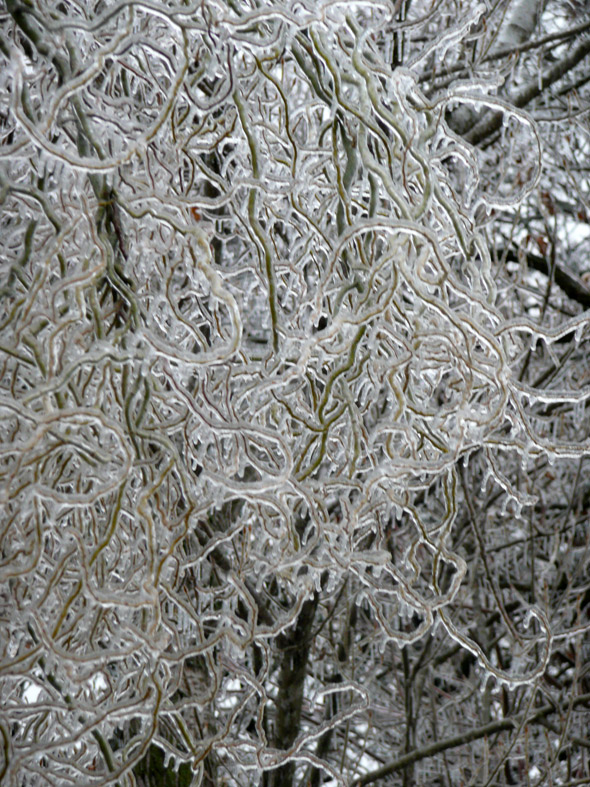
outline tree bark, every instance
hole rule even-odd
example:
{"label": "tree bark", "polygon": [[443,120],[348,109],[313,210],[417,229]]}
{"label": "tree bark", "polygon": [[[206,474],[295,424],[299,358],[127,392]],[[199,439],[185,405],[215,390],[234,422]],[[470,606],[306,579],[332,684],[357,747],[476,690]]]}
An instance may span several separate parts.
{"label": "tree bark", "polygon": [[[275,730],[273,742],[276,748],[286,750],[292,746],[299,733],[305,680],[307,671],[310,648],[312,642],[311,633],[319,598],[316,593],[313,598],[303,604],[296,626],[288,632],[280,636],[278,647],[281,657],[278,694],[276,702],[276,711]],[[291,761],[277,769],[266,772],[263,778],[263,787],[292,787],[295,771],[295,763]]]}

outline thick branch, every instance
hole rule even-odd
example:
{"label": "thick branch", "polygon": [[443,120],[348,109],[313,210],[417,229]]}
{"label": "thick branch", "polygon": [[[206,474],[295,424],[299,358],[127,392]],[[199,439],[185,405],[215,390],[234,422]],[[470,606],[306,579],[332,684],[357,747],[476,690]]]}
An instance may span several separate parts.
{"label": "thick branch", "polygon": [[[317,595],[303,604],[295,627],[279,637],[278,643],[281,654],[278,694],[276,702],[277,712],[274,743],[277,748],[285,750],[291,746],[299,733],[303,700],[304,684],[308,669],[309,652],[312,640],[310,636],[319,599]],[[264,784],[270,787],[288,787],[292,784],[295,768],[295,762],[288,762],[276,770],[267,773]]]}
{"label": "thick branch", "polygon": [[[484,737],[517,727],[519,721],[515,718],[512,719],[502,719],[455,736],[441,740],[415,750],[383,766],[368,773],[352,782],[350,787],[361,787],[375,782],[416,762],[433,756],[443,751],[461,746]],[[535,712],[531,718],[527,720],[527,724],[542,723],[546,716],[560,710],[558,706],[546,705]],[[571,702],[572,708],[590,702],[590,694],[585,694],[574,698]]]}
{"label": "thick branch", "polygon": [[548,43],[558,42],[562,43],[568,39],[571,39],[590,30],[590,22],[588,20],[578,25],[565,30],[561,30],[544,36],[529,42],[519,44],[518,46],[511,46],[496,50],[482,59],[483,63],[494,61],[509,56],[539,48]]}
{"label": "thick branch", "polygon": [[[518,92],[511,101],[515,107],[521,108],[525,106],[538,96],[551,85],[557,81],[582,61],[590,52],[590,38],[587,38],[577,47],[573,51],[569,56],[562,59],[551,68],[547,70],[539,80],[535,80]],[[466,140],[473,145],[477,145],[500,129],[503,123],[504,113],[500,112],[488,112],[465,136]]]}
{"label": "thick branch", "polygon": [[416,762],[434,755],[451,748],[455,748],[486,736],[514,728],[517,723],[511,719],[502,719],[481,727],[470,730],[462,734],[438,741],[413,751],[353,781],[350,787],[360,787],[375,782]]}
{"label": "thick branch", "polygon": [[[590,291],[579,278],[570,272],[565,268],[556,263],[554,269],[554,282],[568,297],[577,302],[585,308],[590,308]],[[550,262],[544,257],[526,252],[526,260],[528,267],[542,273],[547,276],[551,276],[551,269]],[[506,252],[506,262],[520,262],[517,253],[511,249]]]}

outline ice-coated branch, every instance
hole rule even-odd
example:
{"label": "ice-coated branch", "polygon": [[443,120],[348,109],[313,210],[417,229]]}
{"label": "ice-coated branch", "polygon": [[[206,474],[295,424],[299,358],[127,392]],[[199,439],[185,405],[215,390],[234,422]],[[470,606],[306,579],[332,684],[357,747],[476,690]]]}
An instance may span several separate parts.
{"label": "ice-coated branch", "polygon": [[[590,316],[586,312],[547,314],[526,296],[533,284],[511,286],[499,264],[489,206],[515,217],[536,197],[544,170],[542,128],[521,109],[535,93],[527,86],[514,100],[492,96],[497,82],[489,73],[458,82],[437,99],[427,98],[421,80],[426,66],[483,36],[483,5],[453,20],[444,5],[323,2],[141,2],[11,2],[2,18],[0,193],[0,775],[10,787],[40,784],[131,785],[151,769],[168,780],[290,787],[306,777],[362,784],[516,724],[495,696],[470,704],[474,731],[422,745],[371,773],[363,756],[363,735],[382,756],[400,725],[391,721],[398,695],[406,698],[404,746],[431,735],[417,709],[428,679],[435,711],[450,724],[463,679],[511,696],[520,690],[529,697],[585,626],[539,592],[552,582],[581,609],[585,577],[556,569],[565,554],[583,548],[569,518],[584,511],[560,507],[571,461],[583,464],[590,442],[582,432],[589,389],[581,359]],[[476,129],[466,142],[450,131],[444,112],[460,103],[502,111],[517,130],[497,167]],[[587,56],[584,39],[541,77],[540,91]],[[531,267],[550,275],[580,305],[583,291],[559,264],[549,270],[531,256]],[[460,675],[436,653],[444,642],[463,658]],[[492,523],[474,523],[474,499],[481,492]],[[519,542],[516,582],[502,544]],[[468,463],[476,489],[460,488],[458,471]],[[566,340],[580,362],[573,370],[559,354]],[[541,345],[532,381],[522,359]],[[559,384],[543,375],[564,366]],[[517,530],[528,516],[532,533]]]}

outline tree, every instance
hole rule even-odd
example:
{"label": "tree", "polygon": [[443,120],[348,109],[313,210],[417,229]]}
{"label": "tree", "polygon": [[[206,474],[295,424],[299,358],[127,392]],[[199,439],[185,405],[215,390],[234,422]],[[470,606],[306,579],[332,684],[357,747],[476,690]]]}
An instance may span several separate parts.
{"label": "tree", "polygon": [[588,145],[590,18],[580,2],[398,2],[98,1],[7,0],[2,12],[1,285],[0,782],[9,785],[337,785],[582,784],[590,779],[588,727],[590,696],[589,422]]}

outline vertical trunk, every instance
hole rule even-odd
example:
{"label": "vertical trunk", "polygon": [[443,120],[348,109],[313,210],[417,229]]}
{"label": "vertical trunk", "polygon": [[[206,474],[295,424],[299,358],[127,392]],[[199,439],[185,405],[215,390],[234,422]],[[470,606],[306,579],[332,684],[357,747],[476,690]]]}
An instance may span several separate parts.
{"label": "vertical trunk", "polygon": [[[412,691],[413,687],[413,677],[407,648],[402,648],[401,652],[404,678],[405,710],[406,717],[405,722],[405,730],[404,753],[407,754],[415,747],[415,722]],[[404,768],[403,775],[403,787],[411,787],[415,782],[414,776],[415,768],[414,764],[410,764]]]}
{"label": "vertical trunk", "polygon": [[[301,714],[305,680],[311,643],[311,632],[319,597],[315,596],[303,604],[296,626],[288,632],[281,635],[277,644],[281,658],[273,744],[276,748],[286,750],[292,745],[300,731]],[[275,770],[265,773],[262,783],[264,787],[292,787],[296,764],[291,762]]]}
{"label": "vertical trunk", "polygon": [[[330,750],[332,740],[334,733],[334,728],[329,728],[318,740],[315,753],[319,759],[324,759]],[[316,767],[310,769],[310,777],[308,782],[305,782],[306,787],[321,787],[323,771]],[[337,694],[333,694],[328,699],[326,718],[334,717],[338,711],[338,698]],[[342,683],[342,676],[340,673],[336,673],[332,679],[327,679],[331,683]]]}
{"label": "vertical trunk", "polygon": [[173,761],[167,763],[163,749],[153,744],[144,757],[134,769],[134,775],[138,787],[191,787],[194,775],[190,763],[183,763],[176,767]]}

